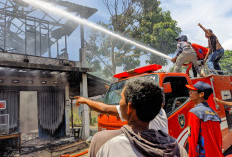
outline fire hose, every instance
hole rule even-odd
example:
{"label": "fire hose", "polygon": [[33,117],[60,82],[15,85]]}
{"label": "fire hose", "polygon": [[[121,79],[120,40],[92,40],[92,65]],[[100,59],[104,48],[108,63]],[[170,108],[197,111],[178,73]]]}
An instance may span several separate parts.
{"label": "fire hose", "polygon": [[82,152],[75,155],[70,156],[69,154],[65,155],[61,155],[60,157],[78,157],[88,153],[88,149],[87,151]]}

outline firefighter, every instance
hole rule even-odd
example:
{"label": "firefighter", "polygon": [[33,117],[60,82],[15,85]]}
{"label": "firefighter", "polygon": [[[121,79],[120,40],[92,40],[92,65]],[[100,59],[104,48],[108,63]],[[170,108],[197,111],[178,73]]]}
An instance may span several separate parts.
{"label": "firefighter", "polygon": [[186,35],[181,35],[180,37],[176,38],[177,44],[177,53],[176,57],[171,60],[174,64],[175,62],[174,71],[175,72],[180,72],[180,69],[183,64],[187,62],[191,62],[199,75],[202,76],[200,70],[199,66],[197,64],[197,55],[191,46],[191,44],[189,43]]}
{"label": "firefighter", "polygon": [[204,157],[214,157],[212,156],[219,157],[223,157],[222,150],[222,137],[220,125],[221,120],[215,111],[211,108],[207,102],[207,100],[212,93],[213,91],[212,87],[209,84],[199,81],[197,83],[192,86],[193,85],[186,85],[186,87],[190,90],[189,93],[189,97],[191,101],[195,104],[195,107],[190,110],[188,114],[188,131],[189,135],[188,139],[189,145],[189,157]]}
{"label": "firefighter", "polygon": [[219,42],[217,38],[211,29],[205,29],[199,22],[198,26],[200,26],[203,30],[205,32],[205,36],[208,40],[208,44],[209,50],[207,54],[204,59],[204,61],[207,61],[207,64],[209,69],[211,73],[217,74],[218,73],[214,70],[218,70],[219,71],[218,74],[223,74],[221,71],[220,73],[221,69],[219,63],[219,61],[224,54],[224,50],[220,43]]}

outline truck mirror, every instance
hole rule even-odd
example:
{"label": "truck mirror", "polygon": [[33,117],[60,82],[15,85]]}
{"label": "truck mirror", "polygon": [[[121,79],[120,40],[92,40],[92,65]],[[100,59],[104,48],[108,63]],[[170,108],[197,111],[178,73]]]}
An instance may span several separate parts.
{"label": "truck mirror", "polygon": [[165,82],[167,83],[163,83],[164,93],[171,93],[172,92],[171,83],[169,82]]}

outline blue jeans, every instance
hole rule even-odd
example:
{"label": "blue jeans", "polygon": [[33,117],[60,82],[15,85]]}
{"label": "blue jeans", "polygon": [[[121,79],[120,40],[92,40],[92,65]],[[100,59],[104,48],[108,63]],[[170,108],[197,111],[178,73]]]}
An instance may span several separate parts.
{"label": "blue jeans", "polygon": [[[207,63],[208,67],[210,71],[211,72],[215,74],[217,73],[213,70],[221,70],[219,63],[219,61],[224,54],[224,49],[220,49],[216,51],[215,51],[211,54],[208,56]],[[223,74],[221,73],[219,72],[219,74]]]}

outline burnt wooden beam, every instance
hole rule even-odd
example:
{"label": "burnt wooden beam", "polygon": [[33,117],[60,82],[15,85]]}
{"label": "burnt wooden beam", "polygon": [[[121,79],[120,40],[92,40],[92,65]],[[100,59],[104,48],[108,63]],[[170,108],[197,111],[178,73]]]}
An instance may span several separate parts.
{"label": "burnt wooden beam", "polygon": [[8,53],[0,52],[0,67],[8,67],[13,68],[30,69],[43,70],[54,71],[58,71],[67,72],[71,71],[82,72],[87,72],[91,70],[88,68],[84,68],[80,67],[80,63],[78,62],[61,59],[57,59],[49,58],[34,56],[25,56],[27,55]]}

